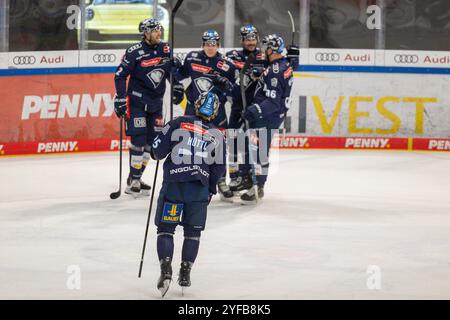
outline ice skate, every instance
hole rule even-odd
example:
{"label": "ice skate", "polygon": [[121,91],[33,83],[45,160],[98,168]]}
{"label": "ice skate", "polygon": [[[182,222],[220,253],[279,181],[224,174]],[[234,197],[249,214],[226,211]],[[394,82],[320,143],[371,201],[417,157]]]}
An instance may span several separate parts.
{"label": "ice skate", "polygon": [[184,295],[185,291],[186,288],[191,286],[190,275],[192,264],[191,262],[183,261],[180,268],[178,280],[178,284],[179,284],[182,290],[182,295]]}
{"label": "ice skate", "polygon": [[229,187],[232,192],[238,192],[252,188],[253,184],[252,178],[249,174],[244,176],[239,176],[236,178],[231,179],[229,186]]}
{"label": "ice skate", "polygon": [[141,179],[140,179],[141,193],[142,196],[150,196],[150,194],[151,186],[147,184]]}
{"label": "ice skate", "polygon": [[127,186],[125,190],[125,193],[131,195],[135,198],[139,197],[141,192],[141,188],[140,181],[136,179],[131,179],[131,177],[130,176],[127,180]]}
{"label": "ice skate", "polygon": [[255,190],[253,187],[250,189],[245,193],[241,195],[241,200],[242,204],[246,205],[250,205],[255,204],[260,200],[264,197],[264,186],[260,185],[258,185],[257,188],[258,195],[258,199],[256,199]]}
{"label": "ice skate", "polygon": [[234,193],[231,191],[229,187],[226,183],[225,178],[223,178],[219,180],[218,185],[218,190],[220,195],[220,199],[223,201],[228,202],[233,202]]}
{"label": "ice skate", "polygon": [[135,198],[138,198],[145,197],[149,196],[151,187],[145,183],[140,179],[139,180],[128,177],[127,180],[127,186],[125,190],[125,193],[131,195]]}
{"label": "ice skate", "polygon": [[161,293],[162,297],[164,297],[168,290],[172,279],[172,273],[171,260],[168,256],[167,258],[161,260],[160,263],[161,272],[160,276],[158,280],[157,288]]}

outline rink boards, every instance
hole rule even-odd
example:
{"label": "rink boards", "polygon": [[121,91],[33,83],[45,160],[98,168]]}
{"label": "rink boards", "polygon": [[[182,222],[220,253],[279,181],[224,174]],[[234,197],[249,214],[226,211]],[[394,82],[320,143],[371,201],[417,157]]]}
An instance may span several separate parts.
{"label": "rink boards", "polygon": [[[294,83],[284,133],[273,140],[273,147],[293,149],[353,149],[450,151],[450,97],[447,92],[450,84],[450,53],[443,52],[355,50],[327,49],[308,49],[301,52],[301,66],[295,73]],[[0,93],[3,98],[3,106],[0,110],[0,155],[39,154],[70,152],[113,151],[118,149],[119,124],[113,110],[114,71],[122,56],[124,50],[102,50],[98,51],[75,51],[12,53],[0,54]],[[175,106],[175,115],[183,114],[182,106]],[[185,53],[187,49],[180,53],[181,58]],[[166,94],[166,107],[169,100]]]}

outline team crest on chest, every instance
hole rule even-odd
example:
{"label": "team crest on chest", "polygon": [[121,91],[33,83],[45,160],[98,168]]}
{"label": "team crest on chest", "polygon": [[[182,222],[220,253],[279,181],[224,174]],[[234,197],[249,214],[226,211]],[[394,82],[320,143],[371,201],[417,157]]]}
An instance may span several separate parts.
{"label": "team crest on chest", "polygon": [[196,86],[198,91],[201,92],[205,92],[209,91],[212,86],[212,84],[211,80],[205,77],[201,77],[194,80],[195,86]]}
{"label": "team crest on chest", "polygon": [[156,69],[147,74],[147,76],[150,80],[155,88],[157,88],[160,84],[162,81],[165,74],[165,71],[161,69],[157,68],[159,69]]}

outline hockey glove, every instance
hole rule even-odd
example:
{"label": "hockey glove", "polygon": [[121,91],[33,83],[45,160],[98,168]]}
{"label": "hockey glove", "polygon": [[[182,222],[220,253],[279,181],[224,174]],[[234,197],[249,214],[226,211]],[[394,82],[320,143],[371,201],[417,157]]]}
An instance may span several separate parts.
{"label": "hockey glove", "polygon": [[231,87],[232,86],[230,81],[225,77],[224,77],[217,75],[217,76],[213,78],[213,84],[220,92],[224,93],[230,89]]}
{"label": "hockey glove", "polygon": [[114,101],[114,110],[117,116],[118,117],[120,118],[126,115],[127,109],[127,105],[126,98],[124,97],[120,97],[116,95],[115,94]]}
{"label": "hockey glove", "polygon": [[252,122],[263,119],[263,116],[261,108],[258,104],[253,104],[249,106],[248,106],[246,110],[242,115],[244,119],[251,123]]}
{"label": "hockey glove", "polygon": [[178,71],[178,70],[182,65],[182,64],[179,58],[175,57],[174,56],[171,60],[171,67],[170,69],[171,73],[174,73]]}
{"label": "hockey glove", "polygon": [[257,79],[262,75],[264,68],[260,66],[254,66],[251,70],[251,76],[253,80],[255,80]]}
{"label": "hockey glove", "polygon": [[175,104],[177,105],[181,103],[184,97],[184,88],[182,84],[175,84],[173,87],[173,104]]}
{"label": "hockey glove", "polygon": [[288,47],[287,52],[287,57],[289,60],[294,69],[294,70],[298,68],[299,64],[299,57],[300,51],[298,46],[292,45]]}

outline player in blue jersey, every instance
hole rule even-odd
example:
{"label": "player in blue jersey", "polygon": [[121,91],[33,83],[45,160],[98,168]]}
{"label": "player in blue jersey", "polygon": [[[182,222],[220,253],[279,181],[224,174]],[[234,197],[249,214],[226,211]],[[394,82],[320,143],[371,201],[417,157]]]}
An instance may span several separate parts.
{"label": "player in blue jersey", "polygon": [[[262,44],[262,48],[269,64],[259,79],[256,86],[254,96],[247,108],[243,112],[242,116],[248,123],[250,129],[258,129],[259,132],[254,132],[250,138],[252,145],[258,149],[258,154],[254,157],[250,157],[254,163],[250,163],[254,168],[254,173],[256,177],[258,197],[261,198],[264,196],[264,186],[267,179],[269,163],[269,151],[271,142],[273,135],[283,122],[289,106],[289,102],[293,81],[293,68],[287,56],[287,52],[284,41],[281,36],[274,34],[263,37]],[[255,189],[253,187],[241,196],[242,203],[255,203],[256,200]]]}
{"label": "player in blue jersey", "polygon": [[[237,135],[242,133],[245,128],[244,120],[241,115],[243,110],[241,91],[237,88],[230,115],[228,135],[229,141],[229,146],[233,146],[229,155],[229,165],[230,183],[227,187],[224,180],[219,181],[219,187],[224,191],[223,196],[226,198],[233,198],[234,192],[244,190],[250,188],[252,184],[249,172],[250,167],[247,163],[238,165],[238,160]],[[228,51],[225,56],[231,60],[238,70],[242,69],[250,54],[254,54],[254,61],[244,74],[243,83],[238,85],[245,87],[245,91],[246,101],[252,101],[258,80],[264,70],[269,65],[263,52],[258,48],[259,36],[258,30],[251,24],[246,24],[240,28],[240,32],[242,49]]]}
{"label": "player in blue jersey", "polygon": [[[183,64],[178,70],[176,74],[176,79],[180,81],[189,77],[191,81],[189,86],[186,90],[187,104],[185,112],[186,115],[191,115],[195,113],[194,107],[194,103],[202,93],[206,92],[214,88],[218,90],[219,102],[219,114],[213,123],[221,129],[227,129],[228,123],[225,108],[225,103],[233,100],[234,90],[235,84],[238,77],[238,71],[234,64],[228,59],[218,52],[220,45],[220,35],[214,30],[206,30],[202,36],[202,50],[189,52],[186,57]],[[225,177],[222,177],[219,189],[221,196],[226,195],[227,190],[222,187],[228,188],[225,183]]]}
{"label": "player in blue jersey", "polygon": [[[114,100],[115,111],[118,117],[126,117],[126,134],[131,137],[130,156],[130,171],[127,181],[127,186],[125,193],[130,194],[136,197],[149,194],[150,187],[140,179],[150,159],[150,146],[157,133],[162,127],[164,123],[162,115],[163,97],[166,90],[166,81],[173,70],[173,64],[170,60],[170,48],[169,44],[161,41],[162,26],[157,19],[146,19],[140,23],[139,30],[142,34],[142,41],[129,47],[115,73],[115,82],[116,94]],[[174,82],[174,103],[179,104],[183,98],[183,87],[180,83]]]}
{"label": "player in blue jersey", "polygon": [[181,265],[178,282],[182,288],[191,286],[190,271],[198,253],[200,236],[205,227],[207,212],[207,207],[213,194],[216,194],[216,186],[219,179],[226,171],[226,147],[224,135],[213,123],[219,114],[220,104],[217,90],[213,89],[209,91],[201,93],[194,104],[195,115],[187,115],[179,117],[169,122],[156,137],[152,146],[151,155],[153,159],[162,159],[167,156],[163,166],[164,170],[163,183],[159,196],[155,219],[155,224],[157,228],[157,251],[161,269],[161,273],[157,286],[164,297],[172,278],[172,262],[174,247],[173,236],[177,225],[182,225],[184,230],[184,239],[181,257]]}

